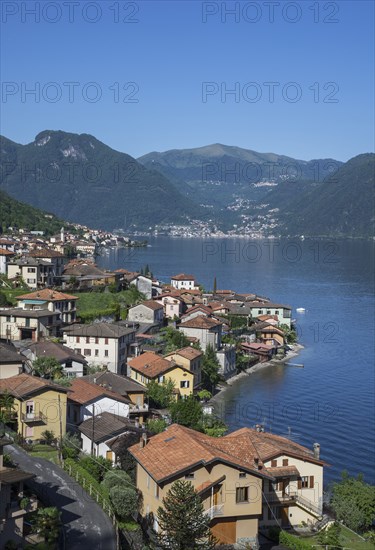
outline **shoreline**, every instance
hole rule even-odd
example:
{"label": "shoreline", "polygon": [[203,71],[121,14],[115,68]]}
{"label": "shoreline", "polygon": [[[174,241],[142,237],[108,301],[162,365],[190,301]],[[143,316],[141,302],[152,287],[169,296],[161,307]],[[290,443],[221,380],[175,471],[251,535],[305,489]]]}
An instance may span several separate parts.
{"label": "shoreline", "polygon": [[293,349],[283,358],[278,360],[273,359],[269,361],[261,363],[258,363],[255,365],[226,380],[223,384],[218,386],[218,391],[212,397],[209,401],[209,403],[214,404],[223,393],[230,387],[236,383],[243,378],[249,376],[254,373],[258,371],[269,367],[273,367],[278,365],[288,363],[292,359],[298,356],[300,352],[305,347],[301,344],[297,343],[293,345]]}

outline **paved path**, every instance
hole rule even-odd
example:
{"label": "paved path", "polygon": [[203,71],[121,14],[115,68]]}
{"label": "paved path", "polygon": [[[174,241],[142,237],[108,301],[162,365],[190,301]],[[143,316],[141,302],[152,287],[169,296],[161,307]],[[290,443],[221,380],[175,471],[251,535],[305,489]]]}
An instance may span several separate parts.
{"label": "paved path", "polygon": [[65,532],[65,544],[66,550],[116,550],[116,536],[111,521],[103,511],[83,489],[80,485],[76,482],[63,470],[46,459],[30,457],[27,453],[18,447],[13,445],[7,446],[6,450],[21,469],[36,474],[36,478],[27,484],[47,505],[55,506],[60,510]]}

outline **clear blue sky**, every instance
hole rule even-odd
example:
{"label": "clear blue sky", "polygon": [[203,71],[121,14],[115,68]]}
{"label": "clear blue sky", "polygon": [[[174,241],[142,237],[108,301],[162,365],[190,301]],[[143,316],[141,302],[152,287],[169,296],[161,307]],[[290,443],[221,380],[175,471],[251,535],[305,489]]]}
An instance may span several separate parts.
{"label": "clear blue sky", "polygon": [[[374,149],[374,3],[370,1],[311,2],[273,2],[273,17],[266,2],[185,2],[47,1],[10,2],[3,0],[1,4],[2,13],[1,76],[1,134],[19,143],[29,143],[43,129],[52,129],[91,134],[112,147],[136,157],[151,151],[196,147],[218,142],[266,152],[274,152],[302,159],[330,157],[343,160]],[[270,101],[270,85],[266,82],[275,82],[274,101]],[[40,86],[34,95],[25,91]],[[238,10],[232,16],[226,9]],[[293,103],[296,93],[302,97]],[[225,94],[232,89],[236,94]]]}

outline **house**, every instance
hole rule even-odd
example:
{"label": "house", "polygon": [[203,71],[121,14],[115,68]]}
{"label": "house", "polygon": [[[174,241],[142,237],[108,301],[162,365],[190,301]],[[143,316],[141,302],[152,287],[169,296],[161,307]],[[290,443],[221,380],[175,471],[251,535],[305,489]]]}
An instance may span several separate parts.
{"label": "house", "polygon": [[164,317],[168,318],[173,319],[180,317],[185,308],[185,304],[183,300],[179,296],[179,295],[172,292],[168,293],[164,293],[156,297],[155,296],[155,301],[163,306]]}
{"label": "house", "polygon": [[130,321],[143,323],[156,324],[162,325],[164,313],[163,309],[163,305],[153,300],[148,300],[130,308],[129,307],[128,318],[129,322]]}
{"label": "house", "polygon": [[5,248],[0,247],[0,274],[6,274],[7,272],[7,262],[14,256],[14,252],[10,251]]}
{"label": "house", "polygon": [[7,344],[0,342],[0,379],[8,378],[19,374],[23,372],[25,362],[26,358],[18,352],[16,348],[11,344]]}
{"label": "house", "polygon": [[0,548],[3,549],[8,541],[13,541],[18,548],[20,543],[23,548],[24,515],[29,512],[37,510],[37,499],[31,498],[26,505],[21,508],[20,503],[23,496],[24,482],[36,477],[33,473],[26,472],[18,468],[5,466],[3,458],[4,454],[4,447],[13,443],[11,439],[7,438],[4,434],[0,433],[0,531]]}
{"label": "house", "polygon": [[59,312],[53,312],[47,309],[33,310],[27,310],[20,308],[7,308],[5,309],[0,309],[0,338],[9,341],[16,341],[28,339],[32,340],[36,342],[43,338],[50,336],[58,336],[61,325],[61,316]]}
{"label": "house", "polygon": [[219,363],[220,367],[219,373],[226,379],[231,377],[236,374],[237,370],[236,365],[236,349],[234,345],[224,344],[220,349],[216,351],[216,357]]}
{"label": "house", "polygon": [[125,418],[129,418],[130,400],[122,396],[111,388],[98,385],[82,378],[77,378],[72,381],[68,398],[67,419],[68,424],[71,428],[92,417],[104,412],[108,412]]}
{"label": "house", "polygon": [[206,351],[207,347],[210,346],[216,351],[221,348],[222,323],[212,318],[203,315],[199,315],[189,320],[182,322],[177,328],[189,338],[197,338],[203,351]]}
{"label": "house", "polygon": [[317,443],[313,451],[282,437],[248,428],[243,428],[220,438],[214,438],[179,425],[173,424],[167,430],[128,449],[137,462],[136,484],[143,497],[142,519],[157,532],[159,528],[157,512],[163,498],[176,480],[189,480],[202,500],[205,512],[210,517],[210,527],[213,534],[222,544],[250,545],[257,549],[259,527],[282,524],[283,527],[298,526],[301,522],[314,523],[322,517],[323,471],[324,462],[320,460]]}
{"label": "house", "polygon": [[206,317],[211,317],[212,315],[212,309],[208,306],[201,304],[199,304],[189,308],[181,318],[182,322],[188,321],[198,316],[202,315]]}
{"label": "house", "polygon": [[197,284],[196,283],[195,278],[193,275],[189,275],[182,273],[171,277],[171,286],[179,290],[183,289],[188,290],[194,290],[199,288]]}
{"label": "house", "polygon": [[290,328],[291,324],[291,312],[292,308],[289,306],[280,304],[276,304],[271,302],[250,302],[248,305],[250,312],[252,318],[257,318],[264,315],[276,315],[280,326],[284,324]]}
{"label": "house", "polygon": [[65,376],[72,377],[81,377],[86,373],[87,365],[87,361],[84,356],[61,344],[46,340],[30,345],[27,350],[23,350],[28,359],[32,362],[41,357],[52,357],[58,361],[62,367]]}
{"label": "house", "polygon": [[17,299],[19,307],[25,310],[34,310],[47,309],[50,311],[60,313],[62,322],[64,324],[69,324],[76,321],[76,314],[77,310],[76,305],[78,297],[47,288],[30,293],[18,296]]}
{"label": "house", "polygon": [[114,271],[121,275],[120,281],[126,289],[131,285],[135,286],[147,299],[152,299],[152,279],[141,274],[137,272],[131,272],[125,269],[118,269]]}
{"label": "house", "polygon": [[134,380],[145,386],[153,380],[160,384],[168,380],[172,380],[175,387],[175,395],[178,397],[187,397],[193,393],[194,383],[194,374],[186,368],[176,363],[172,360],[168,360],[153,352],[149,351],[127,361],[130,369],[130,377]]}
{"label": "house", "polygon": [[266,344],[255,342],[248,343],[244,341],[241,345],[241,349],[245,355],[253,355],[258,357],[259,362],[266,362],[270,360],[277,352],[277,347]]}
{"label": "house", "polygon": [[52,286],[54,282],[54,266],[49,262],[36,258],[23,258],[7,262],[7,275],[10,280],[17,279],[22,279],[30,289],[35,289],[46,286]]}
{"label": "house", "polygon": [[63,287],[74,284],[75,287],[81,289],[91,289],[91,288],[107,286],[113,283],[117,289],[120,285],[120,280],[121,276],[120,273],[116,273],[103,271],[97,267],[94,263],[87,260],[84,261],[80,260],[73,260],[66,265],[61,276],[61,280]]}
{"label": "house", "polygon": [[37,249],[30,251],[28,256],[34,260],[41,260],[48,263],[52,266],[52,271],[53,283],[58,283],[63,271],[66,259],[65,255],[53,249],[44,248],[42,249]]}
{"label": "house", "polygon": [[99,322],[88,325],[74,325],[64,329],[64,340],[67,346],[72,349],[83,355],[90,364],[106,367],[110,371],[119,374],[126,373],[126,364],[130,349],[131,344],[135,342],[135,328],[131,328],[114,323]]}
{"label": "house", "polygon": [[131,433],[136,433],[139,439],[142,429],[138,428],[126,418],[107,412],[98,413],[93,419],[88,419],[84,421],[77,427],[81,435],[82,445],[82,451],[90,454],[108,459],[115,465],[117,461],[117,455],[112,446],[115,440],[124,435]]}
{"label": "house", "polygon": [[177,364],[182,366],[192,372],[194,376],[193,387],[195,389],[200,388],[202,376],[201,371],[201,367],[203,355],[203,352],[191,346],[189,346],[167,354],[164,358],[169,361],[173,361]]}
{"label": "house", "polygon": [[0,380],[0,393],[9,392],[14,398],[14,404],[16,412],[17,432],[23,439],[27,439],[33,441],[38,441],[42,439],[42,432],[47,430],[52,431],[57,438],[64,436],[66,429],[66,413],[68,388],[56,384],[49,380],[23,373],[16,376]]}
{"label": "house", "polygon": [[144,415],[148,413],[149,408],[148,403],[145,403],[146,388],[142,385],[138,383],[126,376],[116,374],[109,371],[102,372],[99,372],[83,377],[83,380],[86,380],[91,383],[99,385],[105,388],[115,388],[116,392],[129,401],[129,417],[138,417],[141,423],[144,419]]}
{"label": "house", "polygon": [[259,330],[258,335],[259,340],[266,345],[277,346],[281,347],[284,346],[285,340],[285,335],[283,331],[277,327],[272,325],[267,324],[267,325]]}

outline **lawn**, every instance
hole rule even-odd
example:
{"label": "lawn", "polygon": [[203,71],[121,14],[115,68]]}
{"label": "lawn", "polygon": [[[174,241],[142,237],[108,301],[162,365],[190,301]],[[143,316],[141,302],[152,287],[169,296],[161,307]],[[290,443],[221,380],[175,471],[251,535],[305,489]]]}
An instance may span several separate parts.
{"label": "lawn", "polygon": [[118,308],[118,303],[120,306],[120,313],[122,318],[126,318],[127,311],[127,307],[136,303],[144,299],[143,295],[134,287],[127,290],[116,293],[106,292],[73,292],[79,299],[77,302],[77,316],[81,317],[83,321],[91,321],[98,317],[114,314]]}
{"label": "lawn", "polygon": [[38,444],[34,445],[32,451],[29,452],[30,456],[36,458],[41,458],[49,460],[55,464],[59,465],[58,454],[58,450],[54,447],[49,446],[44,444]]}
{"label": "lawn", "polygon": [[[353,533],[348,529],[342,525],[340,536],[340,541],[343,547],[349,550],[374,550],[374,544],[370,542],[366,542],[362,540],[359,536]],[[314,544],[319,545],[316,534],[315,536],[306,538],[305,537],[302,539]],[[325,547],[320,546],[316,546],[317,550]]]}

